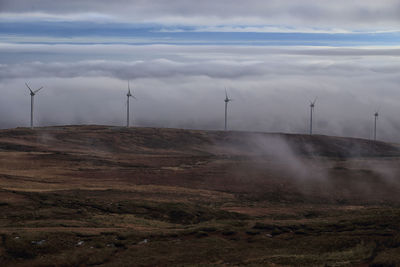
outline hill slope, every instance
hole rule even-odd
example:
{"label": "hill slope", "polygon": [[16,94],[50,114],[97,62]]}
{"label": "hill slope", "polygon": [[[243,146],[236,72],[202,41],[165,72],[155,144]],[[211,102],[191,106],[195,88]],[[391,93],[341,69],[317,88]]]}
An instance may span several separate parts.
{"label": "hill slope", "polygon": [[[266,198],[307,198],[328,201],[352,201],[371,202],[388,200],[397,202],[397,195],[392,194],[397,187],[394,177],[400,172],[397,166],[400,151],[398,146],[381,142],[375,142],[361,139],[291,134],[276,134],[241,132],[201,131],[193,130],[146,128],[127,128],[100,126],[66,126],[31,129],[21,128],[0,131],[0,150],[4,156],[2,160],[4,170],[0,174],[0,180],[10,187],[10,177],[17,176],[25,183],[30,180],[32,185],[42,190],[69,188],[76,182],[76,188],[84,187],[88,182],[92,186],[113,180],[120,185],[146,184],[176,186],[183,186],[188,188],[226,191]],[[24,178],[25,173],[36,174],[42,178],[36,180],[31,177]],[[281,189],[287,194],[278,194]],[[328,190],[333,193],[321,193]]]}
{"label": "hill slope", "polygon": [[202,264],[225,265],[344,265],[371,263],[378,264],[400,263],[398,246],[400,222],[399,196],[400,182],[400,150],[396,145],[359,139],[320,136],[146,128],[127,128],[100,126],[66,126],[31,129],[21,128],[0,131],[0,207],[2,211],[0,222],[0,265],[40,266],[56,264],[63,265],[117,265],[128,266],[133,262],[141,266]]}
{"label": "hill slope", "polygon": [[267,150],[273,149],[274,142],[285,142],[294,153],[313,156],[344,157],[366,157],[399,156],[400,152],[399,146],[382,142],[378,142],[362,139],[335,137],[315,135],[254,133],[250,132],[235,132],[188,130],[164,128],[132,128],[128,129],[119,127],[95,126],[62,126],[56,127],[37,128],[33,130],[25,128],[20,128],[0,131],[0,149],[6,151],[75,151],[80,150],[84,151],[91,150],[120,153],[158,153],[155,151],[164,151],[184,153],[201,154],[231,153],[247,155],[252,154],[268,154]]}

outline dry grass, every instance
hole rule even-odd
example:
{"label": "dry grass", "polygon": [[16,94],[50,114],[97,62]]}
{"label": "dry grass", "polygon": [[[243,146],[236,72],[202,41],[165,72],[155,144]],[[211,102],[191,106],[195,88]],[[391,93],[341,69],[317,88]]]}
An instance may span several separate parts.
{"label": "dry grass", "polygon": [[[231,133],[145,128],[128,129],[99,126],[44,127],[33,131],[25,128],[0,131],[0,264],[22,266],[66,266],[89,265],[120,266],[188,265],[199,266],[243,265],[258,266],[343,266],[369,264],[386,266],[399,264],[400,230],[399,188],[400,156],[396,146],[356,139],[293,135],[270,135],[246,133]],[[283,148],[275,144],[283,141],[291,148],[289,152],[270,152],[268,145],[274,144],[274,150]]]}

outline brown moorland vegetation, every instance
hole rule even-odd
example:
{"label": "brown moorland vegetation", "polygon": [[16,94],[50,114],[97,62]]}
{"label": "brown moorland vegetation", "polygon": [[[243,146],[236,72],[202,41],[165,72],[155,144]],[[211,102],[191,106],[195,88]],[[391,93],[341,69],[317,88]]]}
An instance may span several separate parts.
{"label": "brown moorland vegetation", "polygon": [[207,131],[147,128],[126,128],[102,126],[59,126],[33,129],[21,128],[0,131],[0,266],[86,266],[91,265],[114,266],[224,266],[228,265],[273,266],[400,266],[400,151],[397,145],[360,139],[305,135]]}

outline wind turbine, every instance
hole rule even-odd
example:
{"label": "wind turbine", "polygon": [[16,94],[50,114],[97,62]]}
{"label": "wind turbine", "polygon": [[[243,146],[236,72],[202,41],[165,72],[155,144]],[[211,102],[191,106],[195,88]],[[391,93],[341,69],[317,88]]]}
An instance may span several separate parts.
{"label": "wind turbine", "polygon": [[310,101],[310,130],[309,134],[312,135],[313,125],[313,114],[315,105],[317,98],[315,98],[314,101]]}
{"label": "wind turbine", "polygon": [[130,113],[129,108],[130,101],[130,97],[133,97],[135,99],[137,98],[132,94],[131,94],[129,82],[128,80],[128,86],[127,101],[127,126],[125,127],[129,127],[130,120],[129,117]]}
{"label": "wind turbine", "polygon": [[38,88],[40,89],[32,90],[27,83],[25,83],[25,84],[29,90],[30,91],[31,99],[31,114],[30,123],[30,127],[33,128],[33,121],[34,101],[34,97],[43,87]]}
{"label": "wind turbine", "polygon": [[377,122],[379,114],[377,110],[374,114],[374,141],[376,141],[377,133]]}
{"label": "wind turbine", "polygon": [[225,103],[225,126],[224,128],[226,132],[227,129],[227,106],[230,101],[231,101],[233,100],[229,98],[227,92],[226,87],[225,90],[226,97],[224,101]]}

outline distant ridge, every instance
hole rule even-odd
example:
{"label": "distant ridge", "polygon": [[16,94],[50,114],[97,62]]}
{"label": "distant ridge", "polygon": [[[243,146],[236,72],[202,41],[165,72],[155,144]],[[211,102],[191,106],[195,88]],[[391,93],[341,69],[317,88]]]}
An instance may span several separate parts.
{"label": "distant ridge", "polygon": [[68,126],[40,127],[34,130],[23,128],[0,130],[0,151],[60,151],[75,151],[92,149],[98,151],[125,153],[151,153],[155,150],[167,150],[173,153],[204,154],[210,155],[214,154],[239,155],[249,156],[256,155],[271,155],[277,147],[288,146],[294,153],[309,156],[342,157],[395,157],[400,156],[400,146],[388,143],[363,139],[317,135],[313,135],[270,133],[253,132],[190,130],[183,129],[138,127],[127,128],[121,127],[94,125],[72,125]]}

